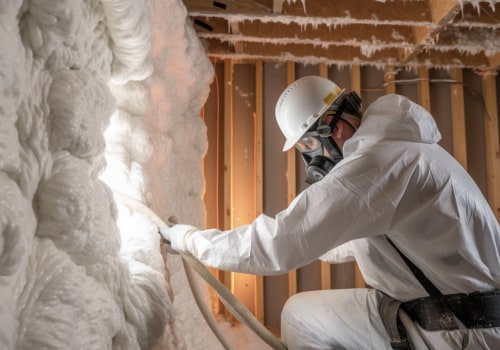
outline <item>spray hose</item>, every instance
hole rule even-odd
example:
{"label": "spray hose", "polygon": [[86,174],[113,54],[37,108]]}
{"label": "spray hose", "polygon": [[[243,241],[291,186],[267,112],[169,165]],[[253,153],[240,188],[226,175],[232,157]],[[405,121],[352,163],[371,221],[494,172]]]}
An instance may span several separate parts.
{"label": "spray hose", "polygon": [[[184,268],[189,285],[196,303],[208,325],[214,334],[225,349],[232,350],[234,348],[223,334],[210,310],[204,301],[194,279],[193,270],[197,272],[200,277],[214,289],[226,307],[238,320],[249,328],[274,350],[287,350],[286,346],[256,319],[252,313],[217,279],[213,275],[206,267],[189,253],[185,252],[179,252],[182,258]],[[159,227],[168,227],[173,225],[169,218],[170,225],[166,223],[160,218],[153,211],[138,200],[124,194],[114,192],[114,197],[134,211],[139,212],[147,216]]]}

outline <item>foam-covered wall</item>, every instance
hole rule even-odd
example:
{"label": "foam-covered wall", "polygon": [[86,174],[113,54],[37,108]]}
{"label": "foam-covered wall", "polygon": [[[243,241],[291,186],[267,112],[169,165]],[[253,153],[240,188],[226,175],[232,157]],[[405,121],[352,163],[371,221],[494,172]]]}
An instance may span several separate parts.
{"label": "foam-covered wall", "polygon": [[199,115],[212,78],[212,68],[186,18],[186,11],[180,0],[1,0],[0,5],[0,188],[0,341],[2,349],[119,349],[186,348],[186,341],[177,326],[168,271],[161,251],[156,227],[151,220],[114,200],[113,193],[125,194],[150,206],[164,219],[173,214],[184,222],[203,226],[201,158],[206,150],[205,129]]}

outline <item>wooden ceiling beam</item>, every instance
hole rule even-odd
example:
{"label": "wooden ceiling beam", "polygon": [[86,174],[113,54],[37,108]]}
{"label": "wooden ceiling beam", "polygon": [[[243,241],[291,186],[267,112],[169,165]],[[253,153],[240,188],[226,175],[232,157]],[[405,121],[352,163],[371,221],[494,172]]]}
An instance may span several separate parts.
{"label": "wooden ceiling beam", "polygon": [[258,1],[250,0],[240,0],[236,1],[220,0],[214,0],[210,1],[204,0],[183,0],[184,3],[190,14],[194,13],[198,14],[213,15],[233,15],[250,16],[248,15],[257,16],[267,15],[273,13],[273,9]]}
{"label": "wooden ceiling beam", "polygon": [[214,39],[205,39],[209,56],[214,57],[231,57],[230,56],[246,58],[253,57],[268,58],[271,60],[293,61],[294,59],[301,60],[315,60],[316,57],[319,60],[343,62],[346,63],[353,61],[364,63],[382,64],[387,62],[386,57],[395,57],[396,53],[396,49],[384,49],[374,53],[369,57],[363,54],[362,49],[346,45],[337,50],[318,46],[300,44],[266,45],[261,42],[244,42],[241,46],[241,52],[236,56],[234,46],[228,43],[223,43]]}
{"label": "wooden ceiling beam", "polygon": [[[240,34],[239,23],[240,22],[230,22],[230,24],[231,34],[234,35],[238,36]],[[241,53],[242,51],[241,47],[242,45],[241,41],[238,41],[234,43],[235,51],[237,53]]]}
{"label": "wooden ceiling beam", "polygon": [[488,58],[489,63],[489,67],[493,68],[494,69],[499,69],[500,67],[500,53],[496,53]]}
{"label": "wooden ceiling beam", "polygon": [[430,22],[427,5],[425,1],[388,1],[384,2],[376,1],[345,1],[305,0],[305,8],[302,1],[286,1],[283,5],[283,9],[282,14],[290,16],[296,16],[314,18],[334,18],[341,19],[346,22],[353,21],[376,22],[382,24],[385,22],[401,22],[401,24],[409,22]]}
{"label": "wooden ceiling beam", "polygon": [[460,10],[461,6],[459,0],[428,0],[430,14],[432,22],[439,26],[443,26],[449,23],[453,20]]}
{"label": "wooden ceiling beam", "polygon": [[[369,58],[358,48],[346,45],[336,50],[319,46],[299,44],[273,45],[266,45],[261,42],[244,42],[238,49],[240,53],[235,54],[235,47],[229,43],[223,43],[215,39],[205,39],[210,58],[232,58],[236,60],[245,60],[260,59],[272,61],[289,61],[319,63],[323,62],[331,64],[335,63],[344,64],[391,65],[400,66],[395,58],[397,54],[397,48],[390,49],[386,48],[373,53]],[[447,52],[428,50],[419,55],[410,65],[417,66],[427,66],[448,68],[452,67],[486,69],[500,62],[500,57],[486,57],[483,52],[467,56],[455,49]]]}
{"label": "wooden ceiling beam", "polygon": [[283,4],[284,0],[273,0],[273,12],[276,13],[280,13],[282,12]]}
{"label": "wooden ceiling beam", "polygon": [[241,41],[264,41],[270,44],[277,44],[300,42],[319,45],[332,46],[339,44],[349,44],[355,46],[363,46],[368,49],[380,46],[386,46],[413,47],[411,39],[411,27],[393,27],[385,25],[350,25],[334,28],[330,28],[325,25],[303,27],[295,23],[285,24],[281,23],[243,22],[238,22],[238,34],[228,30],[234,24],[228,25],[227,21],[219,18],[197,17],[194,22],[200,38],[216,38],[222,41],[236,42]]}
{"label": "wooden ceiling beam", "polygon": [[431,20],[433,24],[432,26],[415,26],[413,29],[415,44],[413,50],[408,50],[404,49],[399,51],[400,59],[401,63],[407,63],[416,58],[424,49],[432,44],[432,43],[437,41],[437,36],[455,17],[459,12],[461,8],[459,0],[428,0],[428,3]]}
{"label": "wooden ceiling beam", "polygon": [[449,27],[443,30],[439,35],[438,41],[433,45],[436,47],[447,47],[454,46],[463,48],[465,51],[474,50],[474,48],[486,51],[489,51],[500,46],[500,28],[479,28]]}
{"label": "wooden ceiling beam", "polygon": [[490,59],[482,52],[474,54],[465,54],[458,49],[454,49],[445,52],[434,50],[427,50],[419,55],[413,63],[416,65],[423,65],[435,67],[456,67],[467,68],[488,69],[490,66]]}
{"label": "wooden ceiling beam", "polygon": [[462,26],[468,28],[482,27],[495,28],[500,28],[500,2],[496,2],[495,4],[486,3],[482,2],[475,5],[471,3],[464,3],[463,8],[456,17],[454,21],[454,26]]}
{"label": "wooden ceiling beam", "polygon": [[183,0],[188,12],[191,17],[206,16],[222,18],[233,21],[241,21],[246,20],[251,21],[293,23],[303,25],[311,23],[314,25],[325,24],[332,26],[340,26],[348,24],[361,24],[406,26],[411,25],[419,25],[424,26],[432,24],[428,9],[425,1],[394,1],[388,2],[364,1],[360,7],[360,1],[341,1],[307,0],[305,4],[301,1],[285,1],[280,4],[279,0],[272,3],[268,0],[240,0],[236,1],[224,0],[211,1],[203,0]]}

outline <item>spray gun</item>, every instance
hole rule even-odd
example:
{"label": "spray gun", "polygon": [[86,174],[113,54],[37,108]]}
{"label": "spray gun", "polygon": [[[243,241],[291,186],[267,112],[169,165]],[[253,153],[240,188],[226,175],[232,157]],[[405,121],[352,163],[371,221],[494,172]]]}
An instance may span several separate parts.
{"label": "spray gun", "polygon": [[[164,243],[165,244],[167,252],[171,254],[178,254],[178,252],[171,248],[171,242],[162,235],[160,231],[161,227],[160,226],[158,232],[161,238],[163,244]],[[179,223],[177,217],[172,215],[168,217],[166,222],[166,226],[162,226],[165,227],[169,227],[169,228]]]}
{"label": "spray gun", "polygon": [[166,223],[161,219],[149,208],[139,201],[127,195],[119,193],[114,193],[114,197],[132,210],[140,213],[150,218],[158,227],[158,232],[169,253],[181,255],[183,262],[185,273],[196,303],[208,325],[224,348],[228,350],[235,349],[229,342],[223,334],[210,310],[203,300],[202,294],[199,290],[194,278],[193,270],[211,286],[219,296],[226,307],[237,319],[248,327],[258,336],[274,350],[287,350],[286,346],[258,321],[250,311],[218,280],[214,276],[205,266],[190,254],[185,252],[179,253],[171,248],[171,242],[164,238],[159,231],[161,227],[170,227],[178,223],[177,217],[173,216],[169,216]]}

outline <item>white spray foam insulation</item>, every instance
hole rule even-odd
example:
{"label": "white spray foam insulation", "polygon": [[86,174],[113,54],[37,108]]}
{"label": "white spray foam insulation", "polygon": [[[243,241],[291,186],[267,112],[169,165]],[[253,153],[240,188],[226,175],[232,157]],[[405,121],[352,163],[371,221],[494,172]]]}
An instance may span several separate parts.
{"label": "white spray foam insulation", "polygon": [[[146,203],[147,191],[156,199],[145,171],[158,148],[150,140],[151,129],[145,121],[150,97],[146,80],[155,74],[149,58],[152,39],[153,3],[149,1],[127,0],[80,1],[74,0],[8,0],[0,3],[0,102],[0,328],[0,343],[3,349],[120,349],[185,348],[185,342],[176,327],[171,297],[173,295],[165,268],[156,227],[148,218],[115,204],[112,191],[119,191]],[[179,214],[196,225],[203,221],[201,172],[192,164],[193,179],[189,192],[193,199],[195,211],[189,217],[188,202]],[[179,103],[196,102],[176,111],[184,124],[190,113],[198,112],[207,91],[191,91],[195,96],[185,96]],[[152,161],[163,175],[163,180],[155,179],[157,185],[169,184],[169,155],[165,148],[163,163]],[[170,71],[180,74],[174,80],[169,73],[163,73],[169,81],[169,90],[182,90],[184,86],[175,86],[190,69],[187,61],[182,72],[173,67]],[[182,8],[181,1],[157,2],[173,10]],[[155,115],[148,112],[148,120],[169,119],[171,114]],[[205,147],[200,140],[196,150],[198,164]],[[190,38],[184,37],[170,46],[189,45]],[[194,117],[185,132],[198,128]],[[167,100],[180,97],[164,94],[162,98],[171,105]],[[192,148],[188,137],[182,147]],[[173,204],[164,212],[174,212]],[[161,33],[167,40],[171,33]]]}

